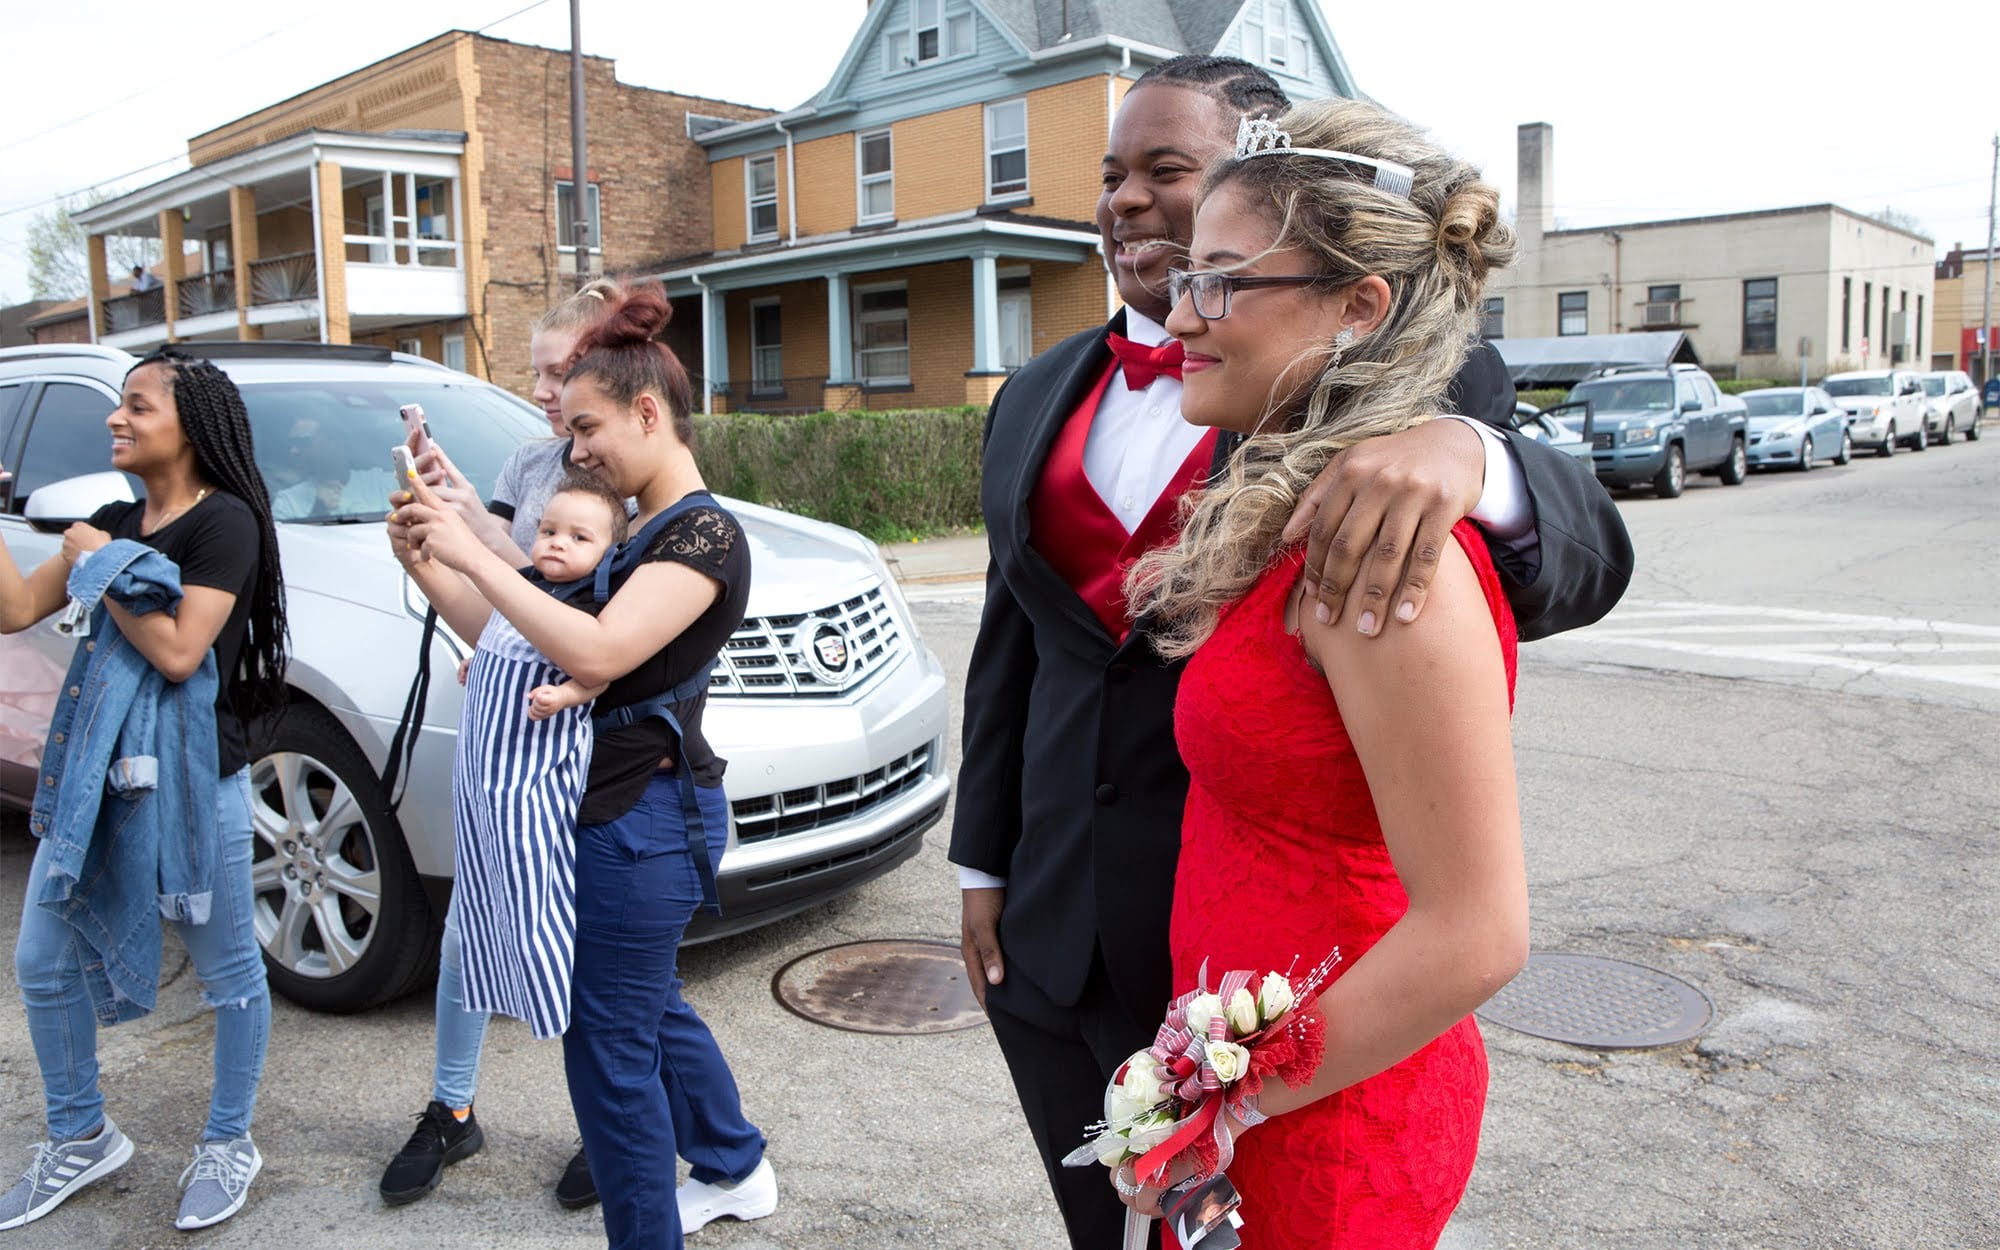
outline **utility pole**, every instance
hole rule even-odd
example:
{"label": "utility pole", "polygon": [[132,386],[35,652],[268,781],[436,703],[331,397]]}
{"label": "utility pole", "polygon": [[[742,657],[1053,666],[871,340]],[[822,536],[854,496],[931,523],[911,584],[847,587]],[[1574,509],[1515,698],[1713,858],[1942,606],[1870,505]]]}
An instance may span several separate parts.
{"label": "utility pole", "polygon": [[590,280],[590,256],[591,252],[588,167],[586,158],[584,72],[580,30],[580,0],[570,0],[571,62],[572,192],[572,242],[575,248],[575,277],[579,290]]}
{"label": "utility pole", "polygon": [[1982,372],[1981,376],[1982,398],[1984,389],[1993,377],[1992,364],[1993,345],[1992,320],[1992,305],[1994,281],[1995,217],[1995,196],[2000,193],[2000,133],[1996,133],[1993,141],[1994,153],[1993,173],[1989,191],[1989,231],[1985,257],[1981,327],[1982,355]]}

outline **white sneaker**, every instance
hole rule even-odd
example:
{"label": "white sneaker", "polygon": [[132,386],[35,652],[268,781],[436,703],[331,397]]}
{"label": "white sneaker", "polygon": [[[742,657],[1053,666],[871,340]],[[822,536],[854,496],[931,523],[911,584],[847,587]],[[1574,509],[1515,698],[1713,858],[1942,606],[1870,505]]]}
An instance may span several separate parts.
{"label": "white sneaker", "polygon": [[183,1230],[195,1230],[219,1223],[236,1213],[246,1201],[248,1186],[261,1169],[262,1158],[250,1137],[246,1135],[228,1141],[202,1142],[197,1146],[191,1163],[179,1179],[183,1192],[175,1227]]}
{"label": "white sneaker", "polygon": [[734,1185],[708,1183],[690,1179],[678,1188],[676,1195],[683,1235],[695,1232],[717,1218],[729,1217],[744,1221],[762,1218],[775,1212],[778,1199],[778,1187],[771,1164],[767,1158],[762,1160],[748,1177]]}
{"label": "white sneaker", "polygon": [[62,1143],[44,1143],[34,1146],[35,1160],[14,1186],[0,1198],[0,1230],[16,1228],[43,1217],[79,1190],[116,1170],[132,1157],[133,1144],[106,1116],[101,1130],[95,1137]]}

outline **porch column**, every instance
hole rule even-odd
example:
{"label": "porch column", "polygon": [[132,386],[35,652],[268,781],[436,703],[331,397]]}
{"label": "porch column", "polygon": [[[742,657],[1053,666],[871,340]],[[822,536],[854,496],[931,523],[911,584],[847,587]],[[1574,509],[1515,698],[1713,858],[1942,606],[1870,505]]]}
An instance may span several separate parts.
{"label": "porch column", "polygon": [[1000,367],[997,265],[995,256],[989,252],[972,257],[973,283],[973,367],[965,375],[965,403],[974,405],[990,404],[1005,378],[1005,371]]}
{"label": "porch column", "polygon": [[180,211],[169,209],[160,211],[158,220],[164,273],[161,290],[164,306],[164,321],[166,342],[177,342],[176,325],[178,310],[178,285],[184,277],[183,232],[184,220]]}
{"label": "porch column", "polygon": [[86,242],[89,277],[88,301],[90,341],[94,343],[100,342],[106,329],[104,305],[109,296],[108,262],[105,237],[100,234],[90,234]]}
{"label": "porch column", "polygon": [[315,225],[321,310],[321,342],[344,345],[352,342],[345,286],[346,257],[344,203],[341,165],[320,160],[315,166],[314,203],[317,219]]}
{"label": "porch column", "polygon": [[250,323],[249,310],[254,302],[252,286],[251,265],[258,257],[258,227],[255,190],[247,186],[233,186],[228,194],[231,223],[231,252],[234,269],[234,287],[238,321],[239,338],[246,340],[261,339],[261,328]]}
{"label": "porch column", "polygon": [[822,406],[829,411],[841,411],[862,408],[864,395],[854,365],[850,294],[847,274],[830,272],[826,277],[828,336],[828,378],[823,390]]}
{"label": "porch column", "polygon": [[727,391],[729,384],[729,343],[726,312],[726,292],[711,286],[703,287],[704,372],[705,376],[704,399],[706,412],[717,411],[716,398],[719,387],[722,397],[721,412],[731,411]]}

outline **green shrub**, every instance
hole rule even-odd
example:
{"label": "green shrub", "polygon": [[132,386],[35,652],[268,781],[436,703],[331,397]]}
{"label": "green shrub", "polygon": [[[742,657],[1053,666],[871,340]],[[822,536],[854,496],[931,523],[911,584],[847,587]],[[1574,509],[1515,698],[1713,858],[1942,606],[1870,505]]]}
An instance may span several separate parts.
{"label": "green shrub", "polygon": [[1568,388],[1533,388],[1518,392],[1517,398],[1540,409],[1546,408],[1563,401],[1568,393]]}
{"label": "green shrub", "polygon": [[1736,395],[1746,391],[1787,385],[1787,383],[1769,379],[1756,379],[1717,379],[1717,386],[1723,394]]}
{"label": "green shrub", "polygon": [[985,408],[969,406],[954,409],[773,415],[749,413],[696,417],[698,459],[708,486],[720,493],[853,528],[880,542],[902,541],[980,524],[979,491],[981,438]]}

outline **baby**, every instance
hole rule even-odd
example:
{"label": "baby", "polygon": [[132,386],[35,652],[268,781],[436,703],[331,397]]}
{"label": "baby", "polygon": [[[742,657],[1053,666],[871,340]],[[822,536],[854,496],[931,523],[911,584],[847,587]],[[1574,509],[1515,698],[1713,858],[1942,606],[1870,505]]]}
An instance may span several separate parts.
{"label": "baby", "polygon": [[[572,470],[544,508],[530,555],[531,568],[553,589],[591,577],[602,558],[628,535],[628,519],[623,501],[596,477]],[[586,704],[604,692],[605,686],[584,686],[570,679],[558,685],[540,684],[527,693],[529,719],[544,720],[562,709]],[[469,657],[458,666],[459,684],[464,685],[471,661]]]}

